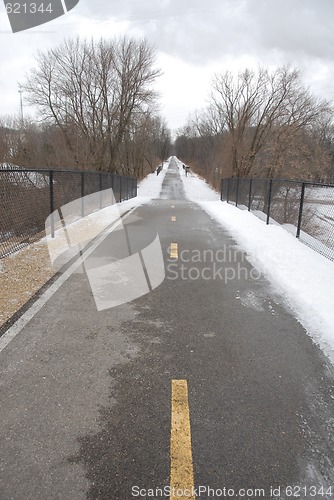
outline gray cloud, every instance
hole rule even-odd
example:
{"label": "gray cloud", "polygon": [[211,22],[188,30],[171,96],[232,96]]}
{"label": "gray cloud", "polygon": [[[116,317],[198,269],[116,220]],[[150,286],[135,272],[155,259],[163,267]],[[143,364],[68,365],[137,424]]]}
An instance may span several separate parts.
{"label": "gray cloud", "polygon": [[225,55],[238,55],[248,53],[259,54],[274,51],[289,55],[306,54],[310,56],[329,60],[333,58],[334,44],[334,31],[332,27],[334,16],[334,0],[205,0],[139,0],[118,0],[112,1],[98,0],[91,4],[82,0],[82,11],[101,19],[108,17],[129,21],[131,31],[144,35],[165,53],[199,64],[216,60]]}
{"label": "gray cloud", "polygon": [[258,44],[267,50],[275,49],[290,54],[306,54],[312,57],[316,57],[330,60],[333,56],[334,50],[334,33],[333,29],[334,7],[334,3],[330,0],[297,0],[293,1],[287,0],[280,0],[280,2],[276,2],[261,0],[252,0],[248,2],[248,10],[254,10],[253,16],[256,21],[258,32]]}

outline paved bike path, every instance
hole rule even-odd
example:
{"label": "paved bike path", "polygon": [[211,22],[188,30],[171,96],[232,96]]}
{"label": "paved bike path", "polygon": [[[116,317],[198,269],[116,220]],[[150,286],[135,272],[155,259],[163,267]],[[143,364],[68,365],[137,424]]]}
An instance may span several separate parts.
{"label": "paved bike path", "polygon": [[[332,498],[319,493],[333,484],[333,368],[266,281],[255,272],[229,234],[198,206],[185,198],[177,167],[172,162],[165,178],[160,199],[137,208],[125,221],[130,254],[145,248],[159,233],[165,264],[166,277],[161,285],[149,293],[129,303],[98,312],[86,274],[73,274],[35,315],[20,333],[0,354],[1,414],[0,499],[131,499],[141,487],[142,493],[169,486],[170,477],[171,380],[186,380],[188,384],[194,483],[196,487],[207,485],[216,491],[225,487],[236,493],[228,498],[241,498],[240,489],[263,489],[266,498],[287,498],[285,487],[295,485],[307,488],[305,498],[311,498],[311,487],[316,486],[319,494],[312,498]],[[114,251],[116,233],[112,233],[94,252],[96,261]],[[178,259],[169,259],[171,243],[177,243]],[[280,486],[280,496],[270,495],[271,488]]]}

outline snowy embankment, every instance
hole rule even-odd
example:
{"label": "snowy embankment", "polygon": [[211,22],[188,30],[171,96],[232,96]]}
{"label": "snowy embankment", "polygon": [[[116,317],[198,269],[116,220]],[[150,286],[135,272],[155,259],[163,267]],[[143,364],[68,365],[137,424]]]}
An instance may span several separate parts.
{"label": "snowy embankment", "polygon": [[322,349],[329,358],[334,362],[334,305],[333,294],[334,272],[334,263],[306,246],[278,225],[268,225],[247,211],[243,211],[225,202],[217,201],[218,196],[204,181],[197,177],[185,177],[180,170],[181,176],[186,194],[189,199],[198,203],[209,215],[226,229],[247,254],[247,259],[259,272],[263,273],[273,286],[286,300],[297,318],[313,339]]}

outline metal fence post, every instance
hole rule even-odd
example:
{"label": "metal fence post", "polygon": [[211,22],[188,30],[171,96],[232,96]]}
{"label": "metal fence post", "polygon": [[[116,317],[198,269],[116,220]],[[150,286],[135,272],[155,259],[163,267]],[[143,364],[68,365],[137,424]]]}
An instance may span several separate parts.
{"label": "metal fence post", "polygon": [[85,181],[84,172],[81,172],[81,214],[83,218],[84,216],[84,198],[85,188],[84,183]]}
{"label": "metal fence post", "polygon": [[129,197],[129,193],[128,188],[129,188],[128,183],[128,178],[127,176],[125,177],[126,183],[126,198],[128,201]]}
{"label": "metal fence post", "polygon": [[230,178],[228,178],[227,181],[227,191],[226,200],[228,204],[229,201],[229,194],[230,182]]}
{"label": "metal fence post", "polygon": [[269,224],[270,220],[270,210],[271,206],[272,188],[272,183],[273,181],[274,180],[270,179],[269,188],[268,199],[267,216],[267,222],[266,220],[267,225]]}
{"label": "metal fence post", "polygon": [[252,184],[253,180],[251,177],[249,185],[249,194],[248,211],[252,210],[251,209],[251,203],[252,199],[251,201],[252,195]]}
{"label": "metal fence post", "polygon": [[303,210],[305,193],[305,183],[302,183],[302,187],[301,194],[299,212],[298,221],[297,232],[296,237],[299,238],[300,236],[301,227]]}
{"label": "metal fence post", "polygon": [[221,179],[220,190],[220,200],[223,201],[223,179]]}
{"label": "metal fence post", "polygon": [[237,177],[236,188],[236,199],[235,206],[238,207],[238,203],[239,187],[239,179],[241,178]]}
{"label": "metal fence post", "polygon": [[103,175],[101,171],[99,174],[99,183],[100,199],[100,209],[102,208],[103,204],[103,193],[102,195],[103,187]]}
{"label": "metal fence post", "polygon": [[49,170],[49,183],[50,203],[50,213],[51,233],[51,238],[55,238],[54,218],[54,196],[53,177],[53,170]]}
{"label": "metal fence post", "polygon": [[114,198],[116,201],[116,197],[114,191],[114,174],[112,173],[110,174],[111,178],[111,187],[113,192]]}
{"label": "metal fence post", "polygon": [[119,176],[119,202],[123,201],[122,200],[122,176]]}

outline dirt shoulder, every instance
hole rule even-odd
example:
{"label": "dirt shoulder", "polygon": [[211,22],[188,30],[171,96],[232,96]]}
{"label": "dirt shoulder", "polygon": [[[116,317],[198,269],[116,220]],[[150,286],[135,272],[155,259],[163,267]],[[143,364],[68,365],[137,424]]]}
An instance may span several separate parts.
{"label": "dirt shoulder", "polygon": [[0,327],[16,313],[55,273],[55,270],[52,268],[46,242],[42,240],[0,260]]}

